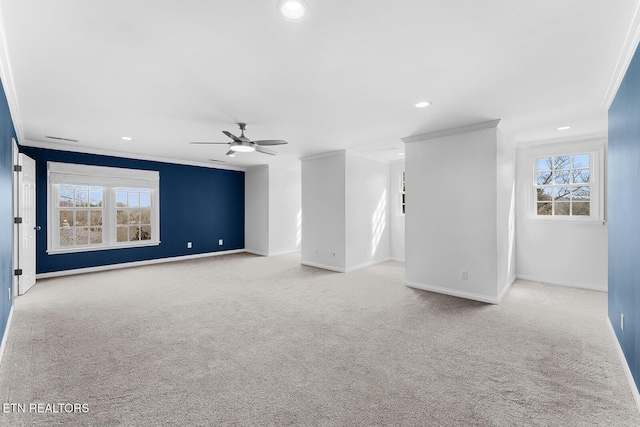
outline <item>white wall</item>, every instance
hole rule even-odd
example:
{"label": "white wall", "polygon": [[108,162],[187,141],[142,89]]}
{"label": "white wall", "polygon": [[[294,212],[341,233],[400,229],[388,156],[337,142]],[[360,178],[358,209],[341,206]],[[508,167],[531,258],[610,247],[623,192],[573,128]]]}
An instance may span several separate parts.
{"label": "white wall", "polygon": [[262,255],[268,255],[269,245],[269,170],[267,165],[247,169],[245,173],[245,250]]}
{"label": "white wall", "polygon": [[[497,267],[497,135],[496,122],[492,127],[469,131],[469,128],[444,132],[413,142],[405,137],[407,205],[405,220],[406,230],[406,282],[408,286],[494,303],[498,302]],[[468,271],[468,279],[461,279],[461,270]]]}
{"label": "white wall", "polygon": [[498,301],[503,295],[516,278],[516,253],[515,249],[516,231],[515,227],[516,205],[515,197],[516,181],[516,150],[513,144],[498,129],[497,134],[497,179],[496,183],[497,207],[496,225],[497,235],[497,271]]}
{"label": "white wall", "polygon": [[[607,227],[600,221],[583,222],[573,221],[536,219],[532,218],[532,190],[533,168],[532,157],[548,155],[576,153],[582,151],[601,150],[603,157],[606,153],[606,140],[590,140],[586,141],[533,146],[517,148],[517,239],[516,243],[517,265],[517,276],[524,279],[607,291],[608,273]],[[606,166],[606,159],[602,158],[602,164]]]}
{"label": "white wall", "polygon": [[346,272],[370,265],[390,260],[389,193],[389,165],[355,155],[347,152],[346,159],[346,208],[345,212],[346,234]]}
{"label": "white wall", "polygon": [[401,183],[401,174],[405,169],[405,161],[392,163],[390,166],[390,207],[389,212],[390,216],[389,220],[390,226],[390,256],[392,260],[405,262],[405,216],[402,214],[400,205],[401,195],[400,191]]}
{"label": "white wall", "polygon": [[273,165],[269,167],[269,177],[268,181],[269,191],[269,247],[268,254],[271,256],[300,250],[301,240],[301,224],[302,220],[301,213],[301,170],[281,168]]}
{"label": "white wall", "polygon": [[306,157],[301,159],[302,184],[302,230],[301,263],[304,264],[337,271],[346,271],[346,254],[345,215],[346,202],[345,198],[346,180],[345,174],[346,162],[345,150],[317,156]]}

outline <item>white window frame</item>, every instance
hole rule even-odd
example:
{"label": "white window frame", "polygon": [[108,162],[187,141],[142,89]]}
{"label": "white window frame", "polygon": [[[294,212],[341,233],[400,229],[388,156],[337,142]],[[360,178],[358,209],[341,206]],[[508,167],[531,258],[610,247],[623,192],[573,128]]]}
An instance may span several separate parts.
{"label": "white window frame", "polygon": [[406,173],[407,172],[403,171],[399,173],[399,194],[400,194],[399,198],[398,207],[400,216],[404,217],[406,212]]}
{"label": "white window frame", "polygon": [[[154,246],[160,244],[159,189],[159,171],[154,171],[54,162],[47,162],[47,254],[53,254],[85,252],[89,251],[135,247]],[[81,185],[102,187],[102,226],[103,232],[102,243],[70,246],[60,246],[59,223],[59,211],[66,208],[58,206],[60,184]],[[118,242],[116,236],[117,227],[116,210],[116,188],[147,188],[151,190],[151,239],[134,241]]]}
{"label": "white window frame", "polygon": [[[604,222],[604,210],[605,192],[604,179],[605,171],[604,167],[605,151],[604,143],[590,143],[588,144],[574,145],[562,147],[551,147],[547,146],[529,150],[528,152],[529,174],[528,186],[530,194],[529,198],[529,219],[533,220],[550,221]],[[578,155],[579,154],[590,154],[590,215],[577,215],[573,216],[565,215],[537,215],[537,183],[536,170],[537,159],[541,158]]]}

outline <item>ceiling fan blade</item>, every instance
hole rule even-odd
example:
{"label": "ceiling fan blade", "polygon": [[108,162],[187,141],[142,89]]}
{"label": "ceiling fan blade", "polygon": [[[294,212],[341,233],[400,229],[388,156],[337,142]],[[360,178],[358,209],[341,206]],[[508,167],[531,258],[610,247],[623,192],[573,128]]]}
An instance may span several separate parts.
{"label": "ceiling fan blade", "polygon": [[274,156],[278,153],[274,151],[260,146],[255,146],[255,150],[258,152],[260,152],[265,154],[274,155]]}
{"label": "ceiling fan blade", "polygon": [[190,144],[205,144],[209,145],[214,144],[224,144],[228,145],[230,143],[226,142],[190,142]]}
{"label": "ceiling fan blade", "polygon": [[255,141],[252,141],[257,145],[264,146],[281,145],[288,144],[288,142],[283,140],[259,140]]}
{"label": "ceiling fan blade", "polygon": [[224,134],[236,142],[242,142],[243,140],[238,137],[227,131],[222,131],[223,135]]}

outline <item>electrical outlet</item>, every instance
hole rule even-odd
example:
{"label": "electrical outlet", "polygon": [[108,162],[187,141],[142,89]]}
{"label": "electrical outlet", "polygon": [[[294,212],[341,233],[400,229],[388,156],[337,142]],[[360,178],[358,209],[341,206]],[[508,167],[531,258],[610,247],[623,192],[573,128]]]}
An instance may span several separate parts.
{"label": "electrical outlet", "polygon": [[223,239],[219,239],[219,246],[222,246],[223,244]]}
{"label": "electrical outlet", "polygon": [[621,330],[624,330],[624,315],[622,312],[620,315],[620,324]]}
{"label": "electrical outlet", "polygon": [[461,270],[461,276],[460,274],[461,279],[467,280],[468,278],[468,274],[467,270]]}
{"label": "electrical outlet", "polygon": [[190,249],[192,248],[192,242],[187,242],[187,248]]}

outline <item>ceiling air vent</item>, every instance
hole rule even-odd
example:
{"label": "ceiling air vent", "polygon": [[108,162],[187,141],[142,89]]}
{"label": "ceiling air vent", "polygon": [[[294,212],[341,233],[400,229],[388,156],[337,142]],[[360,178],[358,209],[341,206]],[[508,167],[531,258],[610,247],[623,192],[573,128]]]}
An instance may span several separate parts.
{"label": "ceiling air vent", "polygon": [[222,160],[212,159],[207,159],[212,162],[224,163],[226,162]]}
{"label": "ceiling air vent", "polygon": [[79,142],[78,140],[74,139],[60,137],[45,135],[45,138],[55,140],[69,142],[75,142],[75,143]]}

